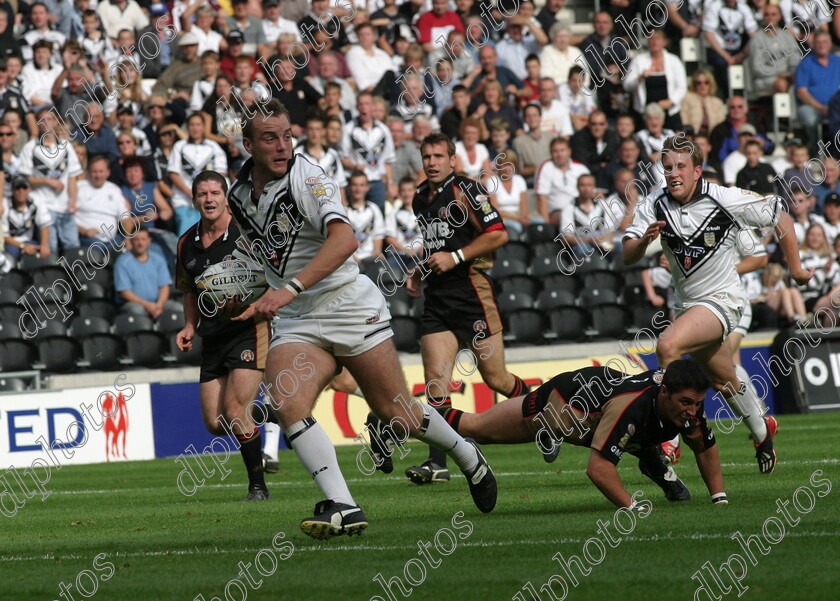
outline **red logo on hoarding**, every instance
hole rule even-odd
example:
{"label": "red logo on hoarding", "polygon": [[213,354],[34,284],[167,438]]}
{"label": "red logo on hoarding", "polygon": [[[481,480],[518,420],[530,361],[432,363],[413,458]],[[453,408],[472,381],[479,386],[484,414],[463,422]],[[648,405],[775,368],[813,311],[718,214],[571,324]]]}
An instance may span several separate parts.
{"label": "red logo on hoarding", "polygon": [[108,392],[102,405],[103,414],[105,418],[104,427],[106,438],[106,460],[110,462],[113,457],[127,458],[125,450],[129,421],[127,404],[122,392],[116,398]]}

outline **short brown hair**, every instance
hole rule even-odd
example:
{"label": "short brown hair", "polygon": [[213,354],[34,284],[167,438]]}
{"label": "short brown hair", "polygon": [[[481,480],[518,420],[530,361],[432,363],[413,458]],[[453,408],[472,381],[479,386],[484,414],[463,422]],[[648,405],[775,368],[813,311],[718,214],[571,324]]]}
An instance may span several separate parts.
{"label": "short brown hair", "polygon": [[425,137],[421,144],[421,153],[423,147],[430,145],[436,145],[441,143],[446,144],[448,156],[453,157],[455,154],[455,145],[449,136],[440,132],[435,132]]}
{"label": "short brown hair", "polygon": [[684,133],[681,132],[666,139],[662,148],[662,156],[669,152],[674,152],[679,154],[683,154],[687,153],[691,155],[692,163],[694,167],[702,166],[704,162],[704,154],[701,148],[695,142],[688,139]]}
{"label": "short brown hair", "polygon": [[258,119],[265,119],[270,116],[275,117],[285,116],[291,122],[289,111],[277,98],[272,98],[262,105],[261,110],[254,111],[251,117],[246,116],[243,121],[242,133],[243,137],[253,141],[253,124]]}

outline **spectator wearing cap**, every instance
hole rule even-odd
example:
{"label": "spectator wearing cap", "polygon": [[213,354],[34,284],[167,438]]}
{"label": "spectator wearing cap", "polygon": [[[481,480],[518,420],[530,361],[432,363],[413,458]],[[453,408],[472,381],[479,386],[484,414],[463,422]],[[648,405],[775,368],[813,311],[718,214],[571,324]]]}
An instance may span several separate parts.
{"label": "spectator wearing cap", "polygon": [[728,186],[734,185],[739,172],[748,164],[748,159],[746,151],[746,144],[755,140],[757,130],[753,125],[748,123],[741,127],[737,134],[738,145],[738,149],[729,154],[722,163],[722,173],[723,183]]}
{"label": "spectator wearing cap", "polygon": [[[823,181],[814,187],[813,193],[816,197],[816,207],[818,211],[822,210],[825,198],[832,193],[840,193],[840,161],[831,157],[827,157],[822,160],[825,174],[825,177]],[[833,236],[829,238],[833,241]]]}
{"label": "spectator wearing cap", "polygon": [[[248,13],[248,0],[232,0],[233,14],[225,18],[225,25],[229,50],[231,45],[237,42],[241,44],[240,53],[253,56],[258,53],[262,56],[267,54],[268,47],[264,29],[260,19]],[[222,69],[225,70],[226,66],[223,59]],[[240,36],[231,37],[236,31]]]}
{"label": "spectator wearing cap", "polygon": [[[50,52],[56,62],[60,62],[60,50],[66,41],[65,34],[52,28],[50,22],[50,12],[46,4],[42,2],[36,2],[30,5],[29,19],[33,27],[22,36],[25,43],[22,48],[24,59],[29,60],[34,58],[35,45],[41,41],[45,41],[49,43]],[[31,48],[32,54],[28,56],[27,50]]]}
{"label": "spectator wearing cap", "polygon": [[34,136],[37,132],[37,125],[29,103],[25,98],[21,90],[9,82],[9,71],[6,59],[0,58],[0,117],[1,119],[8,110],[16,110],[25,116],[25,121],[31,136]]}
{"label": "spectator wearing cap", "polygon": [[4,244],[5,252],[17,260],[22,255],[33,255],[38,254],[43,258],[50,254],[49,236],[52,219],[49,211],[42,201],[30,197],[31,188],[27,176],[16,176],[11,182],[11,201],[9,196],[4,197],[4,211],[3,215],[4,225],[0,230],[5,231]]}
{"label": "spectator wearing cap", "polygon": [[282,33],[290,33],[294,34],[298,42],[302,41],[299,28],[295,22],[281,17],[281,6],[279,0],[263,0],[264,17],[262,22],[266,43],[273,47]]}
{"label": "spectator wearing cap", "polygon": [[526,28],[535,26],[527,19],[519,15],[515,15],[506,21],[505,35],[501,41],[497,43],[496,50],[500,58],[499,64],[508,68],[520,79],[524,79],[528,76],[525,67],[525,61],[528,56],[539,52],[540,46],[533,35],[525,37],[524,32]]}
{"label": "spectator wearing cap", "polygon": [[[761,142],[751,138],[745,142],[743,152],[746,158],[746,164],[737,174],[734,183],[739,188],[756,192],[765,195],[778,193],[776,182],[777,176],[772,167],[764,162]],[[727,162],[740,153],[736,152],[731,154],[723,164],[725,182],[727,168],[732,168],[731,163],[727,166]]]}
{"label": "spectator wearing cap", "polygon": [[822,214],[822,225],[828,240],[834,242],[840,233],[840,193],[836,192],[829,192],[823,199],[821,212]]}
{"label": "spectator wearing cap", "polygon": [[51,95],[52,86],[55,80],[64,69],[60,64],[51,64],[53,49],[51,42],[44,40],[38,40],[33,47],[33,62],[24,66],[21,75],[23,85],[22,92],[24,97],[30,104],[34,110],[52,104]]}
{"label": "spectator wearing cap", "polygon": [[206,100],[211,94],[215,85],[216,79],[220,71],[220,62],[218,53],[211,50],[206,50],[201,56],[200,60],[202,73],[202,77],[193,84],[190,100],[189,111],[196,111],[201,110]]}
{"label": "spectator wearing cap", "polygon": [[28,177],[32,189],[30,193],[33,198],[43,203],[50,212],[52,220],[49,242],[52,252],[58,252],[59,244],[63,251],[79,246],[78,232],[74,216],[77,206],[77,181],[82,172],[78,157],[72,145],[68,141],[58,139],[56,134],[59,124],[53,112],[43,108],[37,115],[40,135],[29,141],[22,150],[20,174]]}
{"label": "spectator wearing cap", "polygon": [[2,190],[4,198],[10,198],[12,191],[11,183],[15,177],[19,172],[21,163],[19,153],[15,153],[15,146],[18,135],[17,130],[4,121],[0,121],[0,167],[5,178],[5,189]]}
{"label": "spectator wearing cap", "polygon": [[83,134],[84,144],[87,149],[89,157],[99,154],[104,154],[111,160],[116,159],[119,155],[119,150],[116,141],[116,137],[113,131],[110,127],[105,126],[105,118],[102,109],[98,103],[92,103],[88,106],[90,114],[90,122],[78,131]]}
{"label": "spectator wearing cap", "polygon": [[180,58],[163,71],[152,90],[153,94],[169,98],[170,102],[176,102],[184,107],[188,106],[193,84],[201,78],[202,72],[197,50],[199,41],[196,35],[190,31],[179,37],[177,43],[181,54]]}
{"label": "spectator wearing cap", "polygon": [[798,101],[797,116],[804,126],[808,145],[812,155],[816,155],[818,151],[818,127],[828,116],[828,104],[830,99],[840,88],[840,57],[832,53],[832,36],[826,31],[815,32],[813,50],[800,63],[795,74],[795,88]]}
{"label": "spectator wearing cap", "polygon": [[134,30],[142,30],[149,26],[150,22],[148,16],[143,11],[138,3],[134,0],[103,0],[98,3],[96,10],[107,35],[111,38],[116,38],[120,30],[127,27]]}
{"label": "spectator wearing cap", "polygon": [[717,84],[711,72],[706,69],[700,69],[693,74],[688,90],[682,102],[680,115],[682,123],[692,126],[698,134],[708,136],[714,128],[726,118],[726,107],[722,100],[717,96]]}
{"label": "spectator wearing cap", "polygon": [[118,186],[108,180],[110,173],[109,163],[106,157],[99,155],[89,158],[87,179],[78,183],[78,204],[75,218],[79,233],[79,239],[82,246],[88,246],[96,242],[110,242],[121,243],[124,237],[133,234],[135,224],[131,217],[131,207]]}
{"label": "spectator wearing cap", "polygon": [[117,141],[118,151],[121,151],[118,137],[122,134],[128,134],[134,139],[136,147],[136,153],[138,156],[149,157],[152,153],[152,147],[144,131],[136,126],[136,115],[134,107],[131,102],[125,102],[118,107],[117,112],[117,124],[113,129]]}
{"label": "spectator wearing cap", "polygon": [[[721,163],[732,152],[738,149],[737,134],[741,127],[747,124],[747,105],[744,96],[733,96],[727,101],[728,112],[725,120],[712,129],[710,136],[713,152]],[[771,154],[774,146],[763,133],[758,133],[758,137],[763,141],[765,154]]]}
{"label": "spectator wearing cap", "polygon": [[[222,35],[212,29],[212,27],[215,17],[215,11],[209,4],[205,4],[201,2],[193,2],[182,16],[183,31],[194,33],[199,40],[198,49],[199,57],[209,50],[219,54],[227,49],[227,43]],[[195,24],[191,20],[193,13],[195,16]]]}
{"label": "spectator wearing cap", "polygon": [[237,62],[249,58],[255,75],[257,71],[258,66],[252,53],[246,53],[245,48],[243,32],[237,29],[233,29],[227,36],[227,49],[221,58],[219,65],[220,71],[232,79],[235,79],[235,67]]}
{"label": "spectator wearing cap", "polygon": [[574,134],[570,141],[573,159],[586,165],[595,177],[599,178],[601,171],[617,157],[620,141],[617,134],[609,128],[606,115],[601,111],[595,111],[589,115],[587,126]]}
{"label": "spectator wearing cap", "polygon": [[375,46],[376,40],[374,27],[368,23],[364,23],[355,29],[359,39],[359,44],[352,47],[346,54],[347,64],[360,91],[371,91],[379,85],[386,73],[392,72],[394,67],[390,56],[382,50]]}

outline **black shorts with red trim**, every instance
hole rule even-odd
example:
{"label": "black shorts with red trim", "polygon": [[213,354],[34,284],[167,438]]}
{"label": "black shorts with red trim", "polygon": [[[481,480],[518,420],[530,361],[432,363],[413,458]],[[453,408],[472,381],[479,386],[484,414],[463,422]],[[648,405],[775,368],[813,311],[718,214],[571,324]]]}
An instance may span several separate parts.
{"label": "black shorts with red trim", "polygon": [[421,336],[446,331],[452,331],[461,343],[472,346],[475,340],[485,338],[502,331],[503,327],[491,279],[481,271],[476,270],[465,279],[463,285],[434,288],[426,288],[425,293],[423,314],[421,320]]}
{"label": "black shorts with red trim", "polygon": [[235,369],[265,370],[270,334],[268,322],[262,322],[246,328],[238,336],[215,336],[202,338],[202,360],[200,374],[200,383],[208,382],[227,375]]}

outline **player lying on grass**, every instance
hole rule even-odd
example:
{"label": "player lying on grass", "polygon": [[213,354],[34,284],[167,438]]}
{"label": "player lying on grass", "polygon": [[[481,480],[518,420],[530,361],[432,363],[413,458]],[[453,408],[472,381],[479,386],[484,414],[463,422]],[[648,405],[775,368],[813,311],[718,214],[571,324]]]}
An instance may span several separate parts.
{"label": "player lying on grass", "polygon": [[624,454],[629,453],[639,458],[641,471],[661,487],[669,500],[688,500],[691,495],[670,467],[665,466],[658,454],[657,445],[679,434],[695,454],[698,467],[714,503],[727,503],[715,438],[705,419],[703,403],[710,382],[699,364],[691,359],[681,359],[671,363],[665,372],[654,370],[631,376],[606,367],[589,367],[560,374],[528,394],[506,400],[479,414],[470,414],[452,408],[446,418],[456,431],[481,443],[530,443],[548,426],[556,440],[591,449],[586,473],[603,494],[618,507],[634,507],[634,502],[623,485],[615,467]]}

